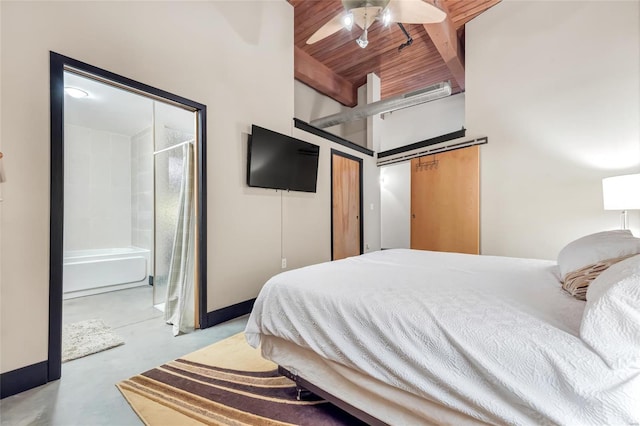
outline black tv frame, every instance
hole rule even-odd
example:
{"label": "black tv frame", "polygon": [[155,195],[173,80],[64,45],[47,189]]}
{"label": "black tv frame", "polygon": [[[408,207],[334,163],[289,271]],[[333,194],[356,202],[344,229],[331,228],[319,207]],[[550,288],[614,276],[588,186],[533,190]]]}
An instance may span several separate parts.
{"label": "black tv frame", "polygon": [[[280,133],[254,124],[252,127],[252,132],[249,136],[248,142],[247,161],[247,185],[251,187],[280,190],[285,191],[291,191],[313,193],[317,193],[317,184],[320,150],[320,146],[315,144]],[[293,143],[298,146],[313,147],[313,155],[316,157],[314,175],[314,182],[313,189],[309,189],[293,185],[267,185],[252,183],[252,175],[251,171],[253,140],[254,134],[258,128],[260,132],[265,132],[270,134],[279,141]],[[289,179],[289,183],[291,183],[292,179]]]}

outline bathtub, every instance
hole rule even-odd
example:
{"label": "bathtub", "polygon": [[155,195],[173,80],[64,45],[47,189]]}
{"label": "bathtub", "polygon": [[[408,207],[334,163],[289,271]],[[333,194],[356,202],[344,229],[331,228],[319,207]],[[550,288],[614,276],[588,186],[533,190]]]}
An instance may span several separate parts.
{"label": "bathtub", "polygon": [[150,254],[150,250],[134,247],[82,250],[65,251],[63,258],[63,298],[65,299],[112,291],[136,286],[147,285],[148,269]]}

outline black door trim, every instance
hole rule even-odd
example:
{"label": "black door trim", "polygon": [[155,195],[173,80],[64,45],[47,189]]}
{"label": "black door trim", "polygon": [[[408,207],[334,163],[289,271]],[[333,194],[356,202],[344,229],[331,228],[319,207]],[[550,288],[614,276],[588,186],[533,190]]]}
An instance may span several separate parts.
{"label": "black door trim", "polygon": [[388,156],[410,151],[432,145],[464,137],[466,133],[466,129],[464,127],[460,130],[418,142],[396,148],[384,151],[378,153],[377,158],[380,159]]}
{"label": "black door trim", "polygon": [[47,383],[47,379],[48,373],[46,360],[38,363],[27,366],[0,374],[0,399],[5,398]]}
{"label": "black door trim", "polygon": [[369,156],[374,157],[374,151],[355,143],[341,137],[333,134],[322,129],[316,127],[299,119],[294,118],[294,126],[299,129],[318,136],[331,141],[360,152]]}
{"label": "black door trim", "polygon": [[359,197],[360,201],[359,205],[360,227],[360,254],[364,254],[364,225],[363,206],[364,202],[363,197],[363,159],[332,148],[331,151],[331,172],[330,170],[331,176],[331,213],[330,211],[331,219],[331,260],[334,260],[334,235],[333,226],[334,222],[333,213],[333,201],[334,197],[333,188],[333,158],[334,154],[357,162],[359,163]]}
{"label": "black door trim", "polygon": [[66,69],[76,70],[132,89],[136,92],[174,104],[180,104],[194,110],[197,115],[198,151],[198,186],[196,219],[199,231],[196,236],[198,244],[198,293],[199,319],[201,328],[207,328],[207,267],[206,180],[206,106],[199,103],[111,72],[50,51],[50,95],[51,127],[50,212],[50,262],[49,291],[49,333],[47,371],[48,381],[59,379],[61,375],[62,305],[62,297],[64,192],[64,73]]}

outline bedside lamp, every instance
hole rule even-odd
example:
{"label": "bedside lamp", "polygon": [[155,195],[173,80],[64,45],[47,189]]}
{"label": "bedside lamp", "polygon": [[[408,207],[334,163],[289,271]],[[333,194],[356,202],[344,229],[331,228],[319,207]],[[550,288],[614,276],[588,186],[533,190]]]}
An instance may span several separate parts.
{"label": "bedside lamp", "polygon": [[631,174],[605,178],[602,180],[603,190],[604,210],[621,210],[621,229],[628,229],[628,223],[627,210],[635,210],[640,209],[640,174]]}

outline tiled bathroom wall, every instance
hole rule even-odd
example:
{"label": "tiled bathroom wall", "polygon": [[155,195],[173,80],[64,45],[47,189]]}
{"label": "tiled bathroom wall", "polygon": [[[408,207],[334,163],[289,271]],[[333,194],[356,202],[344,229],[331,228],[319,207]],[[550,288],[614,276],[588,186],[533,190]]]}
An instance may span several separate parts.
{"label": "tiled bathroom wall", "polygon": [[150,250],[151,254],[150,274],[153,274],[153,257],[154,207],[153,166],[153,135],[152,128],[148,128],[131,137],[131,166],[130,170],[131,176],[131,239],[134,246]]}
{"label": "tiled bathroom wall", "polygon": [[126,136],[65,123],[64,178],[64,251],[108,248],[127,247],[132,243],[131,182],[131,140]]}

